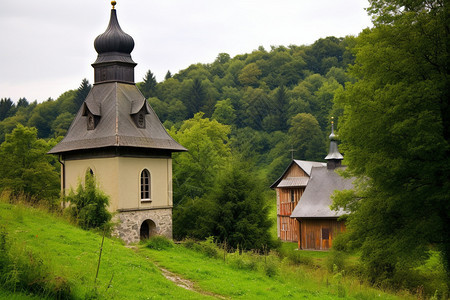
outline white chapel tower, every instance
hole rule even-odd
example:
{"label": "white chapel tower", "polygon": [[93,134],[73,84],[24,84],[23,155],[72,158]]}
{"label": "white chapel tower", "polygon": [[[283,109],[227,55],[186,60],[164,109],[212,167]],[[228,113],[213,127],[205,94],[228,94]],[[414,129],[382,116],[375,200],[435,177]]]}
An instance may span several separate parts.
{"label": "white chapel tower", "polygon": [[59,155],[62,166],[61,179],[63,193],[67,194],[70,188],[74,189],[87,170],[93,173],[101,188],[110,198],[109,210],[115,213],[120,222],[114,232],[127,243],[136,242],[153,234],[158,234],[172,238],[172,153],[187,150],[171,138],[150,106],[135,84],[134,79],[134,68],[136,64],[132,59],[130,54],[134,47],[134,39],[124,32],[119,25],[113,0],[110,21],[106,31],[95,39],[94,46],[98,54],[97,60],[92,64],[95,76],[93,87],[82,105],[63,140],[52,149],[48,153]]}

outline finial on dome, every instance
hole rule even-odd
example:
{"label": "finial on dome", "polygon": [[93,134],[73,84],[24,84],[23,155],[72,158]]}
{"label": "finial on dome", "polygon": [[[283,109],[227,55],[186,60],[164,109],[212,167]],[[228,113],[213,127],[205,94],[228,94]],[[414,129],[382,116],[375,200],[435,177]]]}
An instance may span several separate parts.
{"label": "finial on dome", "polygon": [[336,135],[334,133],[334,117],[331,117],[331,134],[329,135],[329,139],[333,141],[334,140],[336,139]]}
{"label": "finial on dome", "polygon": [[118,3],[115,1],[111,1],[112,9],[115,9],[115,5]]}

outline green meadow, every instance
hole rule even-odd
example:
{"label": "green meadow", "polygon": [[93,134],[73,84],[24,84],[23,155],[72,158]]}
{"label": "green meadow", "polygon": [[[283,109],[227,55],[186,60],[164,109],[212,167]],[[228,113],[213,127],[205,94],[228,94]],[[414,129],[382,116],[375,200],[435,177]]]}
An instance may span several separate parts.
{"label": "green meadow", "polygon": [[182,245],[165,240],[162,247],[152,241],[126,247],[121,241],[111,238],[105,238],[101,253],[100,265],[96,276],[102,240],[102,232],[86,231],[72,225],[62,217],[53,215],[40,209],[0,202],[0,246],[2,250],[0,265],[2,269],[0,298],[15,299],[187,299],[372,299],[415,299],[406,291],[388,292],[375,289],[344,272],[329,272],[326,266],[330,253],[297,251],[294,244],[282,244],[282,251],[286,256],[275,253],[258,254],[245,252],[241,254],[225,252],[210,241],[200,243],[188,241]]}

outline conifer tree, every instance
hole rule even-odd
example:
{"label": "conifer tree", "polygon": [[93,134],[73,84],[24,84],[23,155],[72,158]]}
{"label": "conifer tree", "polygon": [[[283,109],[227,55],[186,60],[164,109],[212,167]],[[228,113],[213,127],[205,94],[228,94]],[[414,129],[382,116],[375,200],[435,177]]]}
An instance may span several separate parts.
{"label": "conifer tree", "polygon": [[206,93],[203,87],[202,82],[199,78],[195,78],[192,83],[183,97],[183,102],[184,102],[188,112],[188,117],[190,118],[194,116],[194,114],[198,113],[205,103],[206,101]]}
{"label": "conifer tree", "polygon": [[81,83],[76,93],[76,95],[74,99],[75,107],[74,106],[74,111],[71,111],[71,113],[75,114],[79,109],[89,93],[92,87],[88,80],[85,78],[84,78]]}
{"label": "conifer tree", "polygon": [[165,76],[165,80],[170,79],[168,78],[172,78],[172,74],[171,74],[170,70],[168,70]]}
{"label": "conifer tree", "polygon": [[29,103],[26,98],[20,98],[18,101],[16,106],[17,108],[22,107],[26,107],[30,104]]}
{"label": "conifer tree", "polygon": [[268,218],[268,207],[265,201],[262,183],[252,172],[253,168],[247,163],[235,158],[231,164],[225,169],[217,179],[215,188],[210,197],[213,201],[215,206],[214,214],[214,235],[220,243],[226,241],[230,247],[244,249],[248,250],[253,249],[262,249],[266,246],[272,247],[269,231],[271,224]]}
{"label": "conifer tree", "polygon": [[140,87],[142,93],[146,99],[156,96],[156,88],[157,82],[155,77],[151,70],[148,70],[144,78],[143,79],[143,83]]}
{"label": "conifer tree", "polygon": [[10,98],[2,98],[0,101],[0,121],[13,114],[11,113],[14,112],[15,106],[13,102]]}

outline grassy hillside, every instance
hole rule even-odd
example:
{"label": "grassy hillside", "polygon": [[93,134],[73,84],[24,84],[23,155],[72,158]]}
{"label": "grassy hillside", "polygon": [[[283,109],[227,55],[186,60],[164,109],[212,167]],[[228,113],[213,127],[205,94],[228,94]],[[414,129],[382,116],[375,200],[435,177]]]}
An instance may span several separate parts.
{"label": "grassy hillside", "polygon": [[[138,255],[132,250],[123,246],[120,242],[110,239],[105,239],[97,283],[94,284],[101,242],[102,238],[99,234],[82,230],[48,214],[35,209],[0,203],[0,225],[3,235],[6,233],[6,242],[14,249],[14,253],[25,254],[33,261],[41,261],[51,274],[51,278],[64,278],[70,286],[72,295],[77,299],[83,299],[87,296],[95,294],[92,290],[96,287],[99,293],[107,298],[126,299],[202,299],[201,295],[181,288],[165,278],[157,267],[143,257]],[[29,268],[17,272],[29,272]],[[111,284],[108,289],[110,280]]]}
{"label": "grassy hillside", "polygon": [[[227,255],[225,263],[222,258],[210,258],[201,253],[178,245],[162,250],[148,249],[144,244],[126,248],[120,241],[106,238],[104,243],[98,281],[94,283],[102,237],[99,233],[84,231],[71,225],[64,220],[37,209],[3,203],[0,202],[0,220],[1,246],[13,254],[14,270],[8,272],[9,283],[22,274],[35,272],[36,265],[44,269],[47,281],[57,283],[53,287],[69,287],[72,298],[81,299],[98,297],[112,299],[209,299],[215,298],[230,299],[281,299],[285,298],[318,299],[335,299],[339,297],[343,299],[394,299],[399,298],[364,286],[358,281],[327,273],[323,268],[314,271],[314,267],[302,267],[290,265],[287,261],[280,261],[273,255],[269,255],[266,260],[247,254],[240,256],[236,253]],[[5,283],[0,290],[0,298],[17,299],[42,299],[21,293],[14,293],[5,289],[9,286]],[[163,272],[183,281],[193,290],[186,290],[164,277]],[[320,260],[327,255],[321,252],[305,254]],[[46,291],[51,293],[51,287]]]}

